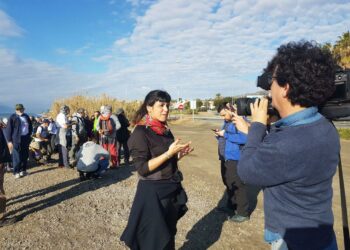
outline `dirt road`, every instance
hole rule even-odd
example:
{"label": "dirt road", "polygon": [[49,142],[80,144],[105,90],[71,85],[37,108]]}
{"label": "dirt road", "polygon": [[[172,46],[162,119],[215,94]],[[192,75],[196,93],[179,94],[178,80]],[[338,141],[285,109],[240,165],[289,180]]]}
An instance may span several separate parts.
{"label": "dirt road", "polygon": [[[137,182],[137,176],[131,167],[125,166],[120,169],[107,172],[103,179],[91,181],[79,182],[77,172],[72,170],[64,169],[58,169],[55,164],[31,168],[29,176],[17,180],[10,174],[5,175],[5,186],[8,198],[8,211],[11,216],[20,216],[22,220],[11,226],[0,228],[0,249],[125,249],[124,245],[119,238],[126,225]],[[256,208],[251,217],[250,221],[240,224],[236,224],[226,221],[226,217],[214,210],[218,203],[223,200],[224,187],[220,176],[219,162],[217,158],[217,145],[210,129],[218,127],[221,122],[209,121],[190,121],[185,123],[172,125],[172,129],[175,135],[185,141],[191,140],[195,149],[192,155],[182,160],[180,166],[185,178],[183,183],[189,198],[189,212],[178,222],[178,232],[176,236],[176,249],[270,249],[263,241],[263,226],[262,193],[259,194]],[[334,199],[335,227],[339,247],[343,250],[338,178],[334,177]],[[347,194],[350,194],[350,141],[342,141],[342,156]],[[348,208],[350,203],[348,198]]]}

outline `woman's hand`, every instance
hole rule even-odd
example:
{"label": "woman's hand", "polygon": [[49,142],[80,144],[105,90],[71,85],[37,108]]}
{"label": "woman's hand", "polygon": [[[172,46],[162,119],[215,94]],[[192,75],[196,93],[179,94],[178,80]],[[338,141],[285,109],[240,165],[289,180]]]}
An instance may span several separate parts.
{"label": "woman's hand", "polygon": [[187,147],[184,148],[178,152],[178,160],[179,160],[193,151],[195,149],[192,147],[190,147],[191,142],[189,142]]}
{"label": "woman's hand", "polygon": [[248,134],[249,129],[250,125],[243,117],[238,115],[238,114],[234,112],[232,113],[233,115],[232,122],[234,123],[237,129],[238,130],[243,133],[246,134]]}
{"label": "woman's hand", "polygon": [[184,155],[182,157],[192,151],[193,151],[193,148],[190,148],[190,146],[191,142],[185,143],[187,144],[182,144],[180,143],[180,139],[176,139],[169,147],[168,151],[166,153],[170,158],[177,154],[177,153],[182,152],[180,153]]}
{"label": "woman's hand", "polygon": [[149,171],[153,171],[163,164],[165,162],[169,160],[176,155],[179,159],[193,151],[193,148],[190,147],[191,142],[185,143],[187,144],[182,144],[180,143],[180,139],[176,139],[169,147],[169,149],[164,153],[163,154],[148,161],[148,165]]}

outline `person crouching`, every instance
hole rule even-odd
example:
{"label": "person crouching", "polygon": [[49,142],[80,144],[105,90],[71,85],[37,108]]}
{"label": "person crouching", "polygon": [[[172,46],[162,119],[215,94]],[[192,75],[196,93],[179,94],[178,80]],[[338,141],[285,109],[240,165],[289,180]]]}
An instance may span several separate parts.
{"label": "person crouching", "polygon": [[89,141],[84,143],[81,148],[77,155],[77,169],[79,173],[80,179],[82,181],[86,179],[94,178],[98,178],[107,170],[109,163],[110,156],[107,150],[105,150],[102,146],[97,144],[93,141]]}

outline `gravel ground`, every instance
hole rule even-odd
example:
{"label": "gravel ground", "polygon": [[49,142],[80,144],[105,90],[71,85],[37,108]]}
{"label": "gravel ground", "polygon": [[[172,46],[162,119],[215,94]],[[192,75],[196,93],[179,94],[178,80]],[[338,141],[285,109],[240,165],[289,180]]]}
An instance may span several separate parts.
{"label": "gravel ground", "polygon": [[[118,240],[125,227],[136,189],[137,179],[136,173],[131,166],[123,166],[117,170],[109,170],[102,179],[79,182],[78,175],[75,170],[57,168],[57,163],[44,165],[29,168],[29,176],[19,179],[14,179],[13,175],[8,173],[5,177],[5,187],[8,199],[8,212],[10,216],[18,216],[21,220],[13,225],[0,228],[0,249],[127,249],[123,243]],[[185,123],[172,124],[172,129],[175,135],[184,141],[191,140],[195,149],[194,153],[180,161],[180,167],[184,174],[183,184],[187,192],[189,199],[188,205],[189,211],[178,223],[178,232],[176,236],[176,249],[270,249],[263,241],[263,226],[262,193],[259,194],[256,208],[249,221],[239,224],[226,221],[226,216],[215,211],[215,207],[224,200],[224,187],[221,180],[219,164],[217,157],[217,145],[210,128],[218,128],[220,123],[216,122],[189,121]],[[342,249],[342,235],[338,180],[337,176],[334,180],[334,199],[335,227],[339,248]],[[342,141],[342,153],[346,190],[350,193],[350,141]],[[250,188],[252,200],[256,197],[254,188]]]}

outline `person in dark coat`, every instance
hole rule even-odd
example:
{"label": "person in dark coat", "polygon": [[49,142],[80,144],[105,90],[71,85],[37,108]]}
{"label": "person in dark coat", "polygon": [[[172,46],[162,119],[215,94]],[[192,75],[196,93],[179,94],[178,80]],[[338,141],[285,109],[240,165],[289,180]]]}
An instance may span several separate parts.
{"label": "person in dark coat", "polygon": [[269,75],[269,85],[272,101],[272,105],[278,112],[281,118],[273,124],[267,134],[268,116],[268,102],[265,98],[250,105],[252,123],[248,124],[244,119],[234,115],[234,119],[237,129],[248,134],[247,142],[241,152],[237,170],[239,176],[245,183],[263,187],[264,193],[264,212],[265,226],[264,235],[265,241],[271,244],[271,249],[296,249],[300,250],[319,249],[338,249],[335,232],[333,228],[334,218],[332,208],[332,199],[333,195],[332,184],[339,160],[340,146],[339,136],[335,127],[318,111],[318,107],[323,105],[335,90],[334,80],[336,65],[330,52],[325,50],[314,42],[300,41],[281,45],[272,59],[264,70],[264,74]]}
{"label": "person in dark coat", "polygon": [[127,226],[121,237],[125,244],[132,249],[147,249],[151,250],[168,249],[175,249],[175,238],[177,221],[187,212],[187,196],[181,184],[182,179],[182,175],[178,168],[178,160],[189,153],[194,149],[190,147],[190,142],[183,144],[178,140],[174,140],[174,138],[166,123],[168,116],[171,97],[167,92],[159,90],[154,90],[147,95],[144,102],[136,114],[134,121],[137,125],[130,137],[129,142],[130,152],[133,158],[134,164],[139,176],[139,181],[136,193],[130,214]]}
{"label": "person in dark coat", "polygon": [[27,175],[27,163],[29,155],[29,145],[31,141],[31,137],[33,130],[32,123],[28,115],[24,113],[25,107],[21,104],[17,104],[15,107],[15,113],[10,116],[8,122],[5,132],[6,137],[8,144],[9,149],[12,156],[12,160],[15,178],[19,178]]}
{"label": "person in dark coat", "polygon": [[117,139],[119,144],[118,147],[118,153],[119,163],[121,160],[121,155],[122,149],[123,147],[124,158],[124,162],[125,164],[129,164],[129,149],[127,143],[128,140],[130,135],[130,130],[129,132],[128,128],[130,125],[129,121],[126,117],[123,109],[121,108],[119,108],[116,113],[116,114],[121,125],[120,129],[118,130],[117,131]]}
{"label": "person in dark coat", "polygon": [[7,163],[11,162],[11,157],[7,144],[5,137],[3,133],[3,129],[5,128],[5,124],[3,124],[0,120],[0,227],[1,227],[12,224],[16,222],[16,218],[6,218],[5,211],[6,213],[6,198],[4,188],[4,175],[6,171],[5,163]]}

